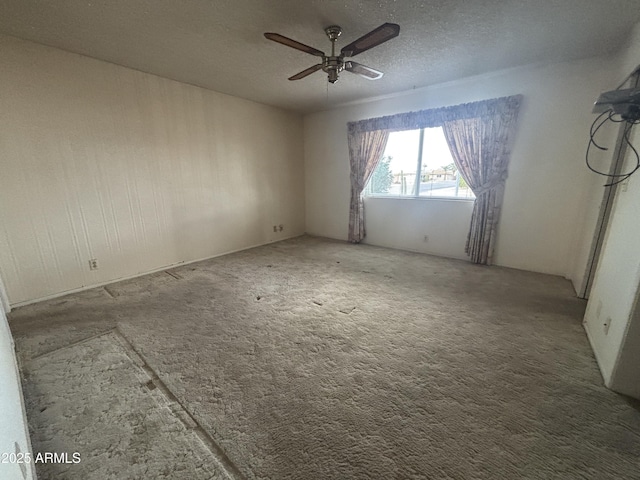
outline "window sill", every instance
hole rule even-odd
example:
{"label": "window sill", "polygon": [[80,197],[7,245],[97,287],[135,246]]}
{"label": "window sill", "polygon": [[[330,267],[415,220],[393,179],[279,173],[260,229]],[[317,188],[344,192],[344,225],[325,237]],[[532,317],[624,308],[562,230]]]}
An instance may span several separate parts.
{"label": "window sill", "polygon": [[369,194],[364,196],[364,199],[380,199],[403,200],[410,200],[429,201],[434,200],[441,201],[445,201],[464,202],[471,203],[475,201],[475,198],[452,197],[438,196],[405,196],[383,195]]}

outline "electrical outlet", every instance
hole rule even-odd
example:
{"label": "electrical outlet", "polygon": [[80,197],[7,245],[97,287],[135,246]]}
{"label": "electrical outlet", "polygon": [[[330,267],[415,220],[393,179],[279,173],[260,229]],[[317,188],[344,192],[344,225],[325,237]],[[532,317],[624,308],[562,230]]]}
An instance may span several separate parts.
{"label": "electrical outlet", "polygon": [[278,227],[278,228],[281,233],[284,229],[284,225],[282,224],[281,223]]}
{"label": "electrical outlet", "polygon": [[277,233],[278,229],[278,228],[275,224],[273,227],[273,232]]}
{"label": "electrical outlet", "polygon": [[89,260],[89,269],[92,270],[97,270],[98,268],[98,263],[97,259],[94,258]]}
{"label": "electrical outlet", "polygon": [[428,243],[429,239],[429,236],[428,235],[424,235],[423,240],[424,243]]}
{"label": "electrical outlet", "polygon": [[607,335],[608,335],[609,330],[612,319],[611,317],[607,317],[606,321],[603,325],[604,334]]}

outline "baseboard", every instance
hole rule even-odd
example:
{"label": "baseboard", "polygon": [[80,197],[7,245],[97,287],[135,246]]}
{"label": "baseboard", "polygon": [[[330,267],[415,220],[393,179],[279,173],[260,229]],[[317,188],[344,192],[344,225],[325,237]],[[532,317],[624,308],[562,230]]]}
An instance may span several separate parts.
{"label": "baseboard", "polygon": [[187,265],[208,260],[222,256],[231,254],[295,238],[306,235],[303,233],[289,236],[275,240],[249,246],[193,260],[177,262],[146,271],[134,274],[129,276],[121,277],[103,282],[97,283],[59,292],[41,297],[11,304],[9,306],[11,309],[25,306],[62,297],[68,295],[108,285],[115,283],[140,277],[180,266]]}
{"label": "baseboard", "polygon": [[329,236],[322,234],[307,232],[304,234],[310,237],[326,239],[339,241],[344,242],[348,242],[348,239],[344,238],[335,237]]}

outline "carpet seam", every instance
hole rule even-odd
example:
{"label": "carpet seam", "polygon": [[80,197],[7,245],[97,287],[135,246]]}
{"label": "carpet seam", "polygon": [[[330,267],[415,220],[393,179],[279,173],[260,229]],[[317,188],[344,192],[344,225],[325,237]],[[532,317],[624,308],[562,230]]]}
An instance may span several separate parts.
{"label": "carpet seam", "polygon": [[25,360],[26,363],[30,362],[63,350],[77,346],[95,339],[115,332],[115,328],[93,335],[63,346],[57,348],[37,355],[26,359]]}
{"label": "carpet seam", "polygon": [[141,362],[140,368],[147,373],[156,387],[159,389],[169,402],[179,406],[188,417],[194,423],[195,427],[184,424],[187,428],[195,433],[211,453],[229,478],[237,480],[246,480],[246,478],[225,452],[197,420],[186,407],[159,377],[155,371],[148,363],[146,359],[125,336],[117,326],[113,332],[127,350],[127,354],[133,353]]}

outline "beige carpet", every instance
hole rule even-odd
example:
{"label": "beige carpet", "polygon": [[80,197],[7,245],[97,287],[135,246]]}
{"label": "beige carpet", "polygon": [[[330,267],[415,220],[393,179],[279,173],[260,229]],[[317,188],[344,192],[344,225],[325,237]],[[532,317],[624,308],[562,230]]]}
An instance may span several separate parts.
{"label": "beige carpet", "polygon": [[[227,458],[229,477],[253,479],[441,479],[500,478],[573,479],[640,478],[640,410],[637,404],[605,389],[580,323],[585,303],[574,298],[570,283],[560,278],[366,246],[302,237],[24,308],[11,313],[11,325],[25,366],[31,358],[115,327]],[[135,478],[137,464],[132,461],[119,478]],[[54,431],[70,418],[47,419]],[[31,418],[35,430],[42,420]],[[56,398],[35,400],[57,402]]]}

